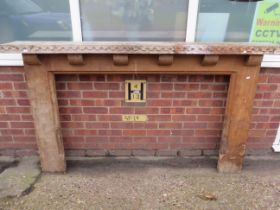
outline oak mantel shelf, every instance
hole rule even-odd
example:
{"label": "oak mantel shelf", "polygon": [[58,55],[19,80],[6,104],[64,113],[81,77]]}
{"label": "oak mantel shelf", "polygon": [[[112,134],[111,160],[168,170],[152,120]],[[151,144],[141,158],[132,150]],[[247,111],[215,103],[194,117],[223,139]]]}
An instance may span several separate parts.
{"label": "oak mantel shelf", "polygon": [[73,42],[11,42],[13,43],[0,44],[0,53],[12,53],[35,54],[170,54],[211,55],[252,55],[275,54],[280,54],[280,46],[275,45],[253,44],[227,43],[217,43],[213,44],[205,43],[196,43],[174,42],[79,42],[81,43]]}

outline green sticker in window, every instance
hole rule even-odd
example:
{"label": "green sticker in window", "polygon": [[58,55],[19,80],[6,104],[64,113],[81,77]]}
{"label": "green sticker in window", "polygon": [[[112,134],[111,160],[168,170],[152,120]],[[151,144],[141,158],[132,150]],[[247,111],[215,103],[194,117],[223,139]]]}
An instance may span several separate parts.
{"label": "green sticker in window", "polygon": [[250,42],[268,43],[279,44],[280,44],[280,1],[278,0],[273,0],[275,1],[270,1],[258,2],[255,14],[254,22],[252,28],[250,39]]}

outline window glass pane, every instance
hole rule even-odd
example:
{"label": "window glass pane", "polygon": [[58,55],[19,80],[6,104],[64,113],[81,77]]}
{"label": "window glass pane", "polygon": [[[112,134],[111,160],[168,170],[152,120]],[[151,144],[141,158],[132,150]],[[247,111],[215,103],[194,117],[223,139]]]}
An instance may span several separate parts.
{"label": "window glass pane", "polygon": [[72,40],[72,35],[71,22],[69,8],[69,0],[47,0],[14,0],[16,1],[8,0],[0,0],[0,43],[15,41],[35,41],[68,40]]}
{"label": "window glass pane", "polygon": [[186,0],[80,0],[81,7],[82,29],[84,41],[162,41],[185,41],[188,1]]}
{"label": "window glass pane", "polygon": [[[198,18],[196,41],[201,42],[259,42],[280,43],[280,0],[269,0],[265,1],[249,0],[248,1],[242,0],[200,0],[200,4]],[[265,22],[267,22],[260,26],[260,18]],[[270,8],[273,10],[269,12],[265,11]]]}

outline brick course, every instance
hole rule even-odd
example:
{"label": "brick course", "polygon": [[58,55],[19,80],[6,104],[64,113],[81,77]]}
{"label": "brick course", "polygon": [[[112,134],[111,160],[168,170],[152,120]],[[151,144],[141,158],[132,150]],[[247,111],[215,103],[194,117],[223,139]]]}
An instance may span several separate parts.
{"label": "brick course", "polygon": [[[216,154],[221,136],[229,78],[225,76],[206,76],[146,75],[142,76],[124,75],[58,75],[56,79],[56,83],[60,117],[65,148],[70,151],[66,154],[103,155],[148,155],[152,154],[165,156],[172,155]],[[7,151],[11,149],[24,150],[37,150],[34,127],[23,69],[19,67],[0,67],[0,149]],[[262,69],[255,100],[248,144],[250,150],[260,149],[269,151],[275,138],[280,119],[280,69]],[[143,104],[125,103],[124,98],[124,82],[128,79],[147,79],[147,102]],[[147,114],[149,120],[145,123],[122,122],[122,114]]]}
{"label": "brick course", "polygon": [[266,150],[270,150],[272,144],[275,139],[277,130],[280,122],[280,73],[279,69],[262,69],[259,79],[259,82],[255,99],[251,125],[249,135],[248,146],[250,150],[255,149]]}
{"label": "brick course", "polygon": [[37,149],[35,136],[34,125],[29,102],[27,92],[27,88],[24,74],[23,69],[19,67],[15,68],[7,67],[0,67],[0,148],[4,153],[12,149],[19,149],[23,151],[14,152],[12,153],[19,154],[28,154],[33,152],[25,152],[35,150]]}
{"label": "brick course", "polygon": [[[58,98],[60,106],[60,115],[64,137],[64,143],[66,148],[72,150],[78,147],[81,149],[98,149],[111,150],[112,155],[121,150],[135,150],[139,151],[152,150],[158,150],[158,155],[177,154],[178,149],[215,149],[218,147],[217,143],[221,134],[223,116],[225,105],[225,97],[227,92],[228,78],[219,76],[206,77],[198,76],[124,76],[120,75],[116,76],[97,76],[61,75],[57,77],[57,86]],[[124,98],[124,81],[127,79],[144,79],[148,81],[147,90],[147,101],[145,104],[125,103]],[[122,122],[122,114],[147,114],[149,121],[145,123],[140,123]],[[214,93],[220,93],[221,97],[214,97]],[[130,154],[129,151],[124,154]]]}

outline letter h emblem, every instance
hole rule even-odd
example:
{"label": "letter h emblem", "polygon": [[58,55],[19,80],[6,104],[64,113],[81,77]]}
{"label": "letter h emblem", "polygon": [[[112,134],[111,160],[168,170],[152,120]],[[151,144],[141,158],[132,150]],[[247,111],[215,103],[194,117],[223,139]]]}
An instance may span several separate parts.
{"label": "letter h emblem", "polygon": [[146,81],[144,80],[126,80],[125,83],[125,101],[128,102],[145,102],[146,100]]}

